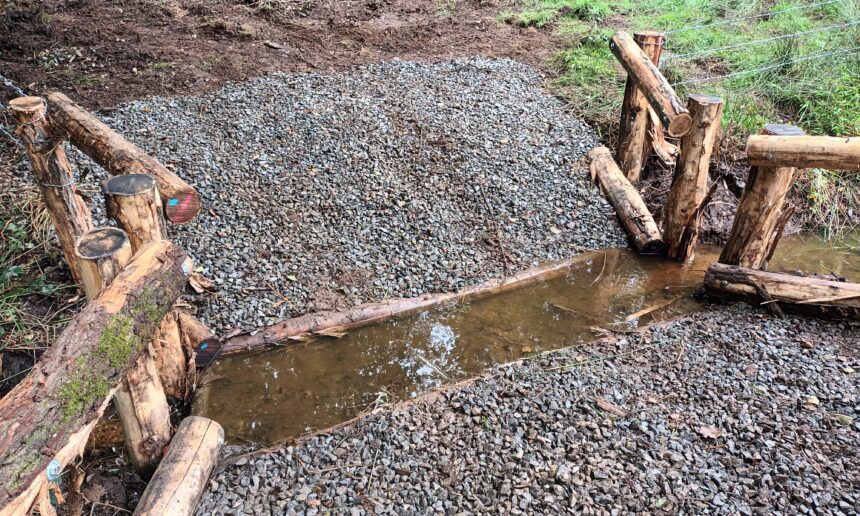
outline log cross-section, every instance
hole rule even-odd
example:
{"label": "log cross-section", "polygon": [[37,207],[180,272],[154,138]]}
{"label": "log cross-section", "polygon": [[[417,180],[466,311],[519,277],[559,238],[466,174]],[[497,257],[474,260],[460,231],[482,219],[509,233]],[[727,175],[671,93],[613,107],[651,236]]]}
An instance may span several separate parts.
{"label": "log cross-section", "polygon": [[9,109],[20,124],[18,132],[25,144],[32,170],[43,198],[67,262],[76,282],[81,279],[74,251],[77,239],[93,227],[90,212],[83,200],[77,194],[74,177],[64,149],[62,140],[56,137],[55,129],[48,121],[45,101],[39,97],[19,97],[9,102]]}
{"label": "log cross-section", "polygon": [[[795,167],[768,167],[752,166],[742,195],[739,203],[728,239],[719,259],[721,263],[765,270],[768,258],[772,255],[774,246],[784,225],[780,223],[785,214],[783,204],[793,182],[796,172]],[[777,135],[789,138],[801,138],[806,134],[797,127],[779,124],[768,124],[763,129],[763,133],[769,135]]]}
{"label": "log cross-section", "polygon": [[684,105],[668,81],[657,68],[651,60],[635,42],[629,34],[623,31],[618,31],[610,41],[610,49],[629,75],[634,79],[665,127],[669,135],[675,137],[681,137],[689,131],[692,123],[691,117]]}
{"label": "log cross-section", "polygon": [[179,296],[187,281],[183,265],[185,253],[167,241],[160,241],[144,247],[106,289],[75,316],[29,374],[0,401],[0,515],[25,514],[46,482],[45,470],[53,458],[63,467],[82,452],[92,427],[103,412],[121,379],[152,337],[159,322]]}
{"label": "log cross-section", "polygon": [[200,209],[200,198],[195,189],[155,159],[127,140],[61,93],[53,92],[47,95],[49,110],[53,120],[68,136],[70,141],[112,174],[117,175],[137,173],[150,174],[156,179],[167,219],[174,223],[180,224],[188,222],[196,216]]}
{"label": "log cross-section", "polygon": [[81,272],[84,291],[88,299],[93,299],[107,287],[132,258],[132,249],[127,235],[122,229],[108,227],[91,230],[80,238],[75,247],[77,262]]}
{"label": "log cross-section", "polygon": [[132,249],[135,253],[145,243],[165,238],[161,201],[157,189],[156,182],[152,176],[145,174],[127,174],[109,178],[104,182],[103,189],[108,213],[128,234]]}
{"label": "log cross-section", "polygon": [[596,177],[605,192],[630,240],[638,252],[642,254],[661,254],[665,252],[665,246],[658,228],[650,212],[638,192],[624,176],[612,157],[608,147],[599,147],[591,150],[588,156],[591,162],[592,175]]}
{"label": "log cross-section", "polygon": [[[637,83],[632,76],[628,76],[625,86],[625,91],[621,111],[621,119],[619,128],[617,157],[622,171],[629,181],[634,184],[639,181],[642,169],[645,165],[650,154],[652,145],[649,131],[650,121],[649,102],[639,88]],[[661,32],[635,32],[634,37],[637,44],[656,66],[659,62],[664,36]]]}
{"label": "log cross-section", "polygon": [[710,161],[714,148],[718,144],[720,125],[724,104],[721,98],[695,94],[688,97],[688,108],[693,118],[691,130],[682,138],[681,155],[677,163],[665,211],[665,222],[663,236],[666,243],[668,257],[684,261],[693,255],[698,236],[699,218],[704,208],[708,187]]}
{"label": "log cross-section", "polygon": [[860,171],[860,137],[804,136],[800,138],[793,136],[765,135],[753,135],[748,138],[746,153],[752,166],[811,168],[822,168],[826,169]]}

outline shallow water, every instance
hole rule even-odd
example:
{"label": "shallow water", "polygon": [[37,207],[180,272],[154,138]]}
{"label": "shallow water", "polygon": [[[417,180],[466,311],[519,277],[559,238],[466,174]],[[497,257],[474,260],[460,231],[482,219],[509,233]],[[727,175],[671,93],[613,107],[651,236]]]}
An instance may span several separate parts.
{"label": "shallow water", "polygon": [[[192,411],[221,422],[230,441],[269,444],[345,421],[379,403],[397,401],[479,373],[491,365],[511,361],[532,353],[588,342],[600,334],[602,328],[625,329],[694,312],[702,308],[690,295],[700,286],[707,266],[717,260],[719,249],[700,245],[695,260],[688,266],[657,258],[643,257],[623,248],[589,253],[564,276],[466,304],[426,312],[354,330],[339,339],[325,338],[297,345],[220,359],[203,373]],[[783,238],[769,270],[832,273],[860,282],[860,247],[848,245],[835,246],[810,235]]]}

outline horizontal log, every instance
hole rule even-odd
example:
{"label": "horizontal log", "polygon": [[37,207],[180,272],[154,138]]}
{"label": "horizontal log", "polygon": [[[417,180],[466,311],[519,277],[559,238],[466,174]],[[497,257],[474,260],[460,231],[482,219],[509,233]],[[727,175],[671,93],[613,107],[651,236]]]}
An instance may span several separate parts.
{"label": "horizontal log", "polygon": [[619,31],[612,37],[609,48],[627,72],[635,81],[639,88],[661,120],[670,136],[679,137],[684,135],[690,130],[692,123],[691,117],[683,103],[667,80],[651,60],[636,43],[627,32]]}
{"label": "horizontal log", "polygon": [[640,254],[663,254],[666,249],[659,230],[650,212],[636,189],[624,175],[612,157],[608,147],[598,147],[589,152],[588,156],[591,162],[591,175],[596,177],[605,192],[630,240]]}
{"label": "horizontal log", "polygon": [[198,502],[206,487],[210,476],[217,462],[220,449],[224,441],[224,430],[216,421],[197,416],[190,416],[181,422],[170,444],[168,451],[141,497],[134,514],[141,516],[190,516],[194,514]]}
{"label": "horizontal log", "polygon": [[860,171],[860,137],[800,136],[785,136],[753,135],[748,138],[746,151],[750,164],[754,166],[810,168],[820,168],[836,170],[845,170]]}
{"label": "horizontal log", "polygon": [[714,263],[708,269],[704,281],[707,292],[715,297],[748,301],[756,304],[777,303],[782,309],[815,315],[860,319],[860,284],[836,281],[764,271],[739,266]]}
{"label": "horizontal log", "polygon": [[195,189],[160,163],[100,121],[87,111],[73,102],[62,93],[52,92],[47,95],[52,122],[68,135],[70,141],[113,175],[134,174],[149,174],[155,177],[163,203],[166,218],[173,223],[180,224],[188,222],[196,216],[200,209],[200,198]]}
{"label": "horizontal log", "polygon": [[70,322],[28,375],[0,401],[0,515],[22,514],[28,511],[46,481],[45,468],[55,458],[62,468],[82,452],[92,427],[101,415],[126,372],[152,337],[159,322],[178,298],[188,280],[182,266],[186,255],[166,240],[143,247],[128,265],[98,297],[87,304]]}

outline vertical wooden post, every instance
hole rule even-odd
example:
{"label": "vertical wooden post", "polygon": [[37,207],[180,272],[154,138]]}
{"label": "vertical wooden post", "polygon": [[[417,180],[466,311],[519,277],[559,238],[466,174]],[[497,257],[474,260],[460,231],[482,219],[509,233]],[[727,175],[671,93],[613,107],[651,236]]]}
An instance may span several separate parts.
{"label": "vertical wooden post", "polygon": [[78,269],[80,270],[83,289],[88,299],[92,300],[113,281],[114,277],[130,262],[133,255],[128,237],[122,229],[106,227],[90,230],[79,238],[75,248]]}
{"label": "vertical wooden post", "polygon": [[[768,258],[771,254],[784,226],[780,221],[785,218],[783,203],[795,176],[796,167],[776,167],[754,166],[750,168],[749,176],[738,206],[730,235],[720,257],[720,263],[766,270]],[[805,132],[795,126],[776,124],[767,124],[761,134],[777,136],[804,136]]]}
{"label": "vertical wooden post", "polygon": [[723,100],[717,97],[694,94],[688,98],[687,107],[693,119],[691,130],[683,137],[680,158],[676,166],[665,212],[665,222],[663,235],[669,257],[680,260],[686,260],[692,256],[697,242],[700,215],[703,211],[707,193],[710,162],[714,147],[719,139],[720,125],[724,104]]}
{"label": "vertical wooden post", "polygon": [[84,202],[77,194],[72,171],[60,139],[56,138],[47,118],[45,100],[39,97],[19,97],[9,102],[9,109],[20,124],[17,131],[25,144],[32,169],[55,229],[65,257],[76,282],[80,282],[81,278],[75,254],[75,246],[77,239],[92,228],[91,214]]}
{"label": "vertical wooden post", "polygon": [[144,243],[165,239],[165,235],[161,201],[155,180],[152,176],[145,174],[128,174],[109,178],[104,182],[103,187],[108,214],[128,233],[133,252],[137,251]]}
{"label": "vertical wooden post", "polygon": [[[621,112],[621,120],[619,130],[617,154],[623,174],[632,183],[639,181],[642,169],[646,163],[651,149],[649,130],[650,121],[648,100],[639,88],[634,78],[628,74]],[[634,33],[634,40],[655,66],[659,64],[664,37],[663,33],[648,31]]]}

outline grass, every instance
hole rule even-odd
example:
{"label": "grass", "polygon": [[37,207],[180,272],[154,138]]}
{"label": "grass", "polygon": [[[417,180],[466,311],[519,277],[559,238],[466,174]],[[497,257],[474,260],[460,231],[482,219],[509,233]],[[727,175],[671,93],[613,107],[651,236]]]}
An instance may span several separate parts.
{"label": "grass", "polygon": [[[618,29],[672,31],[697,25],[716,24],[706,28],[668,33],[660,68],[672,84],[738,73],[727,79],[678,85],[676,89],[682,97],[690,93],[709,93],[726,99],[724,126],[739,144],[750,133],[758,132],[765,122],[783,122],[798,125],[811,135],[859,135],[860,127],[860,50],[805,61],[803,57],[860,46],[860,0],[846,0],[806,9],[793,9],[822,1],[813,0],[525,0],[518,10],[504,12],[499,16],[506,22],[551,31],[564,42],[564,48],[555,54],[552,61],[558,72],[557,84],[576,112],[596,127],[611,145],[616,129],[625,75],[608,50],[607,39]],[[860,213],[860,180],[832,172],[817,171],[804,181],[802,191],[813,209],[810,220],[835,234]],[[753,43],[799,32],[811,32],[797,37]],[[746,17],[788,10],[775,15],[739,20]],[[773,67],[767,71],[749,72],[762,67]],[[851,25],[825,30],[833,25]]]}

